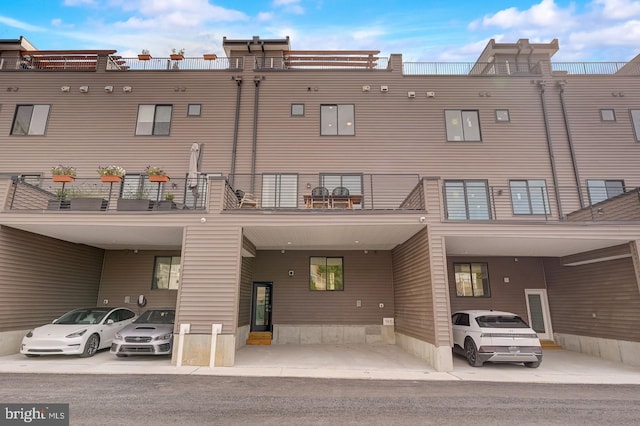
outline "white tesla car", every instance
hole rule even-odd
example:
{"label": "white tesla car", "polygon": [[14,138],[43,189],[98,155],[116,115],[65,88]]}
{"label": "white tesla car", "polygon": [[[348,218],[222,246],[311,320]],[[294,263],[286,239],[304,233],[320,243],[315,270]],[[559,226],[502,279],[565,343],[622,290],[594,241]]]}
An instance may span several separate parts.
{"label": "white tesla car", "polygon": [[542,350],[540,341],[535,331],[520,317],[514,313],[489,310],[469,310],[455,312],[452,316],[453,348],[454,352],[464,355],[471,366],[478,367],[482,366],[484,362],[512,362],[521,363],[530,368],[537,368],[542,360]]}
{"label": "white tesla car", "polygon": [[78,355],[82,357],[92,357],[98,350],[110,347],[116,333],[135,319],[136,315],[132,310],[125,308],[96,307],[76,309],[63,315],[52,323],[35,328],[27,333],[22,341],[20,352],[27,356],[52,355]]}

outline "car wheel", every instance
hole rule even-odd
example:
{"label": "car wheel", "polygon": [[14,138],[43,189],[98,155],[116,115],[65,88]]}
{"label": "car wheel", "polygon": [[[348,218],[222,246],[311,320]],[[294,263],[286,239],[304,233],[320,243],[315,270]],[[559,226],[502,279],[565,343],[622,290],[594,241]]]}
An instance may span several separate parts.
{"label": "car wheel", "polygon": [[468,362],[471,366],[476,367],[480,367],[484,364],[479,360],[478,353],[475,343],[472,339],[468,338],[465,342],[465,354]]}
{"label": "car wheel", "polygon": [[537,361],[533,362],[526,362],[524,363],[525,367],[532,368],[538,368],[541,362],[540,361]]}
{"label": "car wheel", "polygon": [[128,355],[119,353],[115,355],[118,357],[128,357],[126,356]]}
{"label": "car wheel", "polygon": [[38,357],[41,355],[35,354],[25,354],[26,357]]}
{"label": "car wheel", "polygon": [[99,346],[99,336],[95,334],[92,334],[88,339],[86,343],[83,351],[80,357],[84,358],[93,356],[97,351]]}

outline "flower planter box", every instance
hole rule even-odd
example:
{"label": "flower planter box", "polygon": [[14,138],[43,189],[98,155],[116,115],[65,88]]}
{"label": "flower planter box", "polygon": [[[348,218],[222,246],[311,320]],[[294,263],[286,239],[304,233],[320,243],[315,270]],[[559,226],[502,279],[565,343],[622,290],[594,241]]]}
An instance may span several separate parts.
{"label": "flower planter box", "polygon": [[74,176],[66,175],[53,175],[52,178],[53,182],[62,182],[67,183],[65,182],[70,182],[74,181],[75,177]]}
{"label": "flower planter box", "polygon": [[177,209],[177,205],[173,201],[165,200],[161,200],[163,201],[158,201],[156,204],[156,210],[166,211],[170,210],[174,210]]}
{"label": "flower planter box", "polygon": [[151,59],[151,55],[149,54],[138,54],[138,59],[141,60],[149,60]]}
{"label": "flower planter box", "polygon": [[119,176],[111,175],[104,175],[106,176],[101,176],[101,181],[104,182],[119,182],[123,179]]}
{"label": "flower planter box", "polygon": [[213,60],[217,59],[217,55],[215,54],[203,54],[204,59],[207,60]]}
{"label": "flower planter box", "polygon": [[148,177],[150,182],[166,182],[170,180],[170,177],[165,175],[149,175]]}
{"label": "flower planter box", "polygon": [[148,199],[127,199],[119,198],[117,202],[117,211],[147,211],[153,209],[154,202]]}
{"label": "flower planter box", "polygon": [[70,204],[70,210],[81,211],[102,211],[106,210],[108,203],[106,199],[102,198],[72,198],[69,200]]}
{"label": "flower planter box", "polygon": [[171,60],[183,60],[184,58],[184,56],[180,54],[171,54],[170,57]]}
{"label": "flower planter box", "polygon": [[70,208],[70,201],[66,200],[62,200],[53,199],[49,200],[48,199],[47,210],[69,210]]}

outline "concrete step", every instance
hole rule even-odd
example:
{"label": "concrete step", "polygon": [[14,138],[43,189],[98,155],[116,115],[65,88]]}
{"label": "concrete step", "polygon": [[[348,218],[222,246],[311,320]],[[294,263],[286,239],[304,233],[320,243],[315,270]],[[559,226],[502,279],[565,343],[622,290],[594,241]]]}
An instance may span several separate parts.
{"label": "concrete step", "polygon": [[553,340],[541,340],[541,345],[543,349],[562,349],[562,347],[561,346],[556,344]]}
{"label": "concrete step", "polygon": [[271,345],[272,337],[272,332],[250,332],[249,336],[246,342],[247,345]]}

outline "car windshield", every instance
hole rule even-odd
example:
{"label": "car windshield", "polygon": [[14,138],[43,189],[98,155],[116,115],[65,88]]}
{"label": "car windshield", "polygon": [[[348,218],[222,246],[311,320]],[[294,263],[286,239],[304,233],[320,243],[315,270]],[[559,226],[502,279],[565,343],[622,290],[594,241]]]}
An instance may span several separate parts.
{"label": "car windshield", "polygon": [[526,328],[530,327],[518,316],[512,315],[484,315],[476,318],[478,325],[482,328]]}
{"label": "car windshield", "polygon": [[133,323],[140,324],[173,324],[175,316],[175,310],[171,309],[161,309],[156,310],[149,310],[140,315]]}
{"label": "car windshield", "polygon": [[70,324],[96,324],[100,322],[105,316],[109,311],[108,309],[78,309],[65,314],[55,321],[55,324],[69,325]]}

